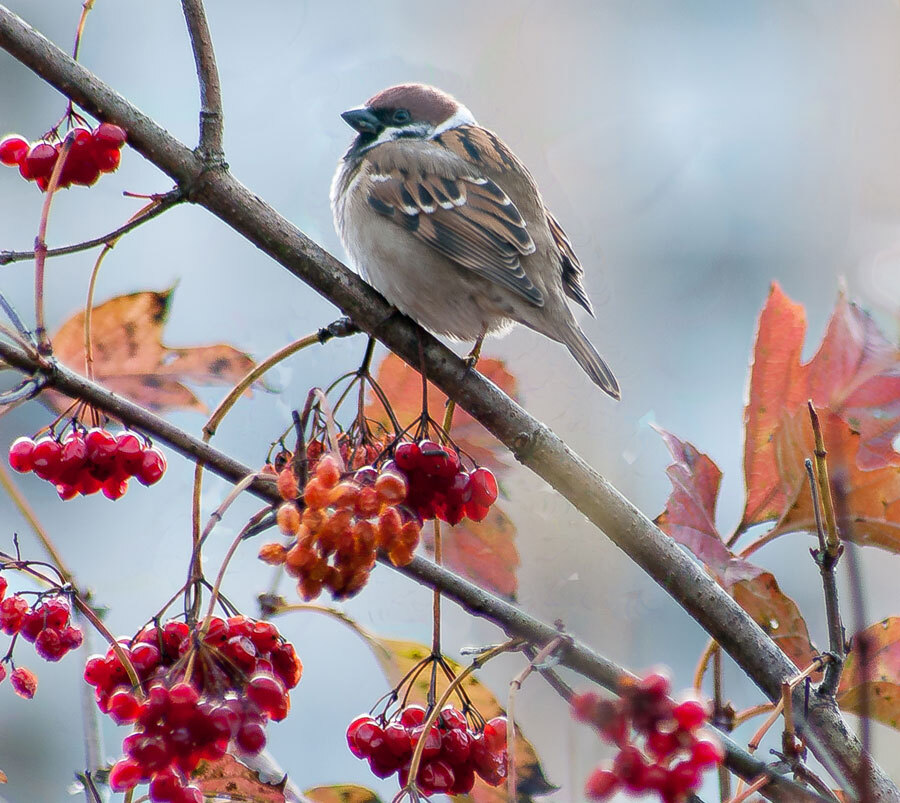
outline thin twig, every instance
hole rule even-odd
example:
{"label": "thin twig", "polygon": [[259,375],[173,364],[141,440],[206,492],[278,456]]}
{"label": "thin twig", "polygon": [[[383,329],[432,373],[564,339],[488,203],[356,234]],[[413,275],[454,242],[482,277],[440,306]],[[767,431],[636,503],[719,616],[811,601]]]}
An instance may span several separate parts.
{"label": "thin twig", "polygon": [[[45,257],[49,258],[77,253],[106,245],[166,211],[185,200],[181,191],[177,188],[167,193],[156,196],[157,205],[140,217],[131,220],[122,226],[104,235],[75,244],[46,250]],[[35,251],[0,251],[0,266],[16,262],[32,260],[35,256]]]}
{"label": "thin twig", "polygon": [[[713,722],[719,727],[724,727],[723,716],[723,683],[722,650],[717,646],[713,653],[713,685],[714,689],[713,700],[714,705]],[[726,767],[719,765],[717,769],[720,799],[723,803],[731,797],[731,775]]]}
{"label": "thin twig", "polygon": [[811,554],[819,568],[822,579],[829,639],[829,649],[834,659],[826,667],[823,678],[816,691],[819,695],[834,698],[838,688],[845,658],[845,634],[840,614],[837,582],[835,569],[837,561],[844,549],[841,545],[833,558],[827,548],[827,536],[823,529],[820,509],[819,486],[814,475],[812,462],[807,458],[805,465],[808,477],[816,523],[816,529],[820,545],[818,549],[810,549]]}
{"label": "thin twig", "polygon": [[506,709],[507,725],[507,752],[508,756],[507,775],[507,800],[514,802],[518,800],[517,789],[517,772],[515,743],[516,739],[514,705],[516,695],[529,675],[552,656],[566,638],[560,635],[542,648],[537,654],[530,658],[529,664],[517,675],[510,682]]}
{"label": "thin twig", "polygon": [[212,165],[220,165],[224,162],[223,141],[224,122],[221,91],[213,44],[202,0],[182,0],[182,7],[190,38],[195,61],[200,93],[199,134],[198,152],[203,160]]}
{"label": "thin twig", "polygon": [[828,469],[826,459],[826,450],[817,413],[811,399],[808,403],[808,409],[814,434],[815,442],[816,473],[825,521],[825,541],[826,551],[830,558],[836,561],[839,556],[840,542],[836,523],[834,505],[828,475]]}

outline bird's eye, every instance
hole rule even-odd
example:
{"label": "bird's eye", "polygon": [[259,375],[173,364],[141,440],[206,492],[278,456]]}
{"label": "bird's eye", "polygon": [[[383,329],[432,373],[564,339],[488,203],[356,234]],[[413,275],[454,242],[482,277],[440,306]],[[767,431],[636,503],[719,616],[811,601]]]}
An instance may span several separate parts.
{"label": "bird's eye", "polygon": [[398,109],[394,111],[392,117],[392,121],[396,124],[401,125],[405,124],[409,122],[411,118],[409,111],[405,109]]}

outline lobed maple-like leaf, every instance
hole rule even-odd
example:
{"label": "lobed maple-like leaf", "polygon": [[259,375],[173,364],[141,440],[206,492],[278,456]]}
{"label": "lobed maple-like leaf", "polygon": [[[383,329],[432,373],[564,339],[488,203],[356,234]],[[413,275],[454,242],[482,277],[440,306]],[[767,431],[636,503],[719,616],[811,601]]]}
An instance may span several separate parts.
{"label": "lobed maple-like leaf", "polygon": [[[161,340],[173,297],[174,288],[162,291],[143,291],[113,298],[92,309],[93,370],[95,379],[105,387],[155,412],[165,412],[180,409],[206,411],[206,407],[184,383],[188,382],[199,385],[220,384],[233,385],[255,365],[248,355],[227,344],[179,348],[166,347]],[[83,309],[67,320],[51,338],[54,354],[61,363],[78,372],[85,372],[84,341],[84,313]],[[59,392],[47,390],[41,397],[58,412],[67,409],[73,401]]]}
{"label": "lobed maple-like leaf", "polygon": [[[837,694],[838,705],[844,710],[859,715],[864,714],[896,729],[900,729],[900,617],[890,617],[868,627],[852,639],[853,648],[847,656]],[[865,666],[861,664],[859,656],[859,645],[862,638],[867,640],[869,660]]]}
{"label": "lobed maple-like leaf", "polygon": [[665,509],[655,520],[657,526],[696,556],[735,600],[772,638],[798,668],[806,669],[816,652],[811,643],[807,627],[795,603],[780,590],[774,576],[733,553],[724,542],[716,525],[715,518],[721,471],[711,458],[690,444],[657,427],[674,459],[667,472],[673,487]]}
{"label": "lobed maple-like leaf", "polygon": [[826,446],[832,454],[852,455],[852,462],[845,461],[846,468],[858,482],[872,483],[857,472],[898,466],[898,457],[892,442],[900,432],[900,350],[883,335],[869,315],[840,295],[819,349],[807,364],[801,358],[806,330],[806,318],[802,306],[791,301],[775,283],[760,317],[754,349],[745,419],[746,428],[744,462],[746,501],[741,529],[762,522],[783,519],[799,497],[801,483],[797,481],[808,453],[798,461],[796,445],[806,440],[798,435],[797,416],[811,398],[822,416],[835,416],[845,427],[830,426]]}
{"label": "lobed maple-like leaf", "polygon": [[192,783],[202,790],[205,799],[211,798],[238,801],[253,801],[253,803],[285,803],[286,799],[284,790],[287,780],[285,776],[275,781],[268,781],[262,778],[260,772],[248,766],[230,754],[226,754],[219,759],[212,761],[202,761],[191,777]]}
{"label": "lobed maple-like leaf", "polygon": [[[447,567],[487,590],[513,600],[517,591],[517,570],[521,562],[515,543],[516,529],[508,515],[495,503],[486,519],[478,523],[465,519],[454,527],[444,525],[443,561]],[[420,374],[392,353],[388,353],[378,367],[376,379],[389,400],[394,414],[403,428],[418,420],[422,410],[422,382]],[[465,411],[457,407],[454,414],[451,434],[455,443],[478,464],[490,468],[500,478],[509,466],[506,449],[484,427]],[[516,398],[516,380],[502,361],[483,357],[478,364],[478,371],[512,397]],[[428,410],[435,420],[442,421],[447,397],[429,382],[427,394]],[[392,423],[381,404],[372,393],[366,407],[366,415],[389,429]]]}

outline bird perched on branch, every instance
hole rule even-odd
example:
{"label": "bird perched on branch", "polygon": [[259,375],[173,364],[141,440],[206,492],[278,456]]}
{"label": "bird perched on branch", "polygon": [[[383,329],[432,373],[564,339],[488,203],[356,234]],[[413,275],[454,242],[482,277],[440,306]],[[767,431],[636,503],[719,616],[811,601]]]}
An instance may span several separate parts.
{"label": "bird perched on branch", "polygon": [[545,207],[537,185],[526,167],[494,133],[479,126],[470,111],[447,93],[423,84],[402,84],[381,91],[363,106],[343,112],[342,117],[358,134],[339,165],[332,184],[331,199],[335,225],[352,263],[390,303],[436,334],[478,342],[486,335],[501,333],[517,321],[566,346],[591,379],[611,397],[620,398],[618,382],[575,320],[567,298],[594,314],[583,284],[584,271],[562,227]]}

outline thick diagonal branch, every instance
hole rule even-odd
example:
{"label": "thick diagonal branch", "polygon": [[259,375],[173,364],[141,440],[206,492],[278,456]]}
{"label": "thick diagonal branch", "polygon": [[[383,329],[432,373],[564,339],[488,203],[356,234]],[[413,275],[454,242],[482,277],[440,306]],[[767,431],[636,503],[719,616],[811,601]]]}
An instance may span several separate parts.
{"label": "thick diagonal branch", "polygon": [[[623,496],[549,430],[476,372],[467,370],[459,357],[406,319],[390,318],[391,308],[375,291],[224,170],[210,171],[191,150],[5,8],[0,5],[0,45],[52,85],[97,116],[119,124],[129,132],[129,143],[180,184],[191,201],[201,204],[298,277],[314,287],[352,319],[415,368],[423,355],[430,380],[498,437],[518,459],[553,486],[659,583],[726,650],[771,700],[779,698],[782,683],[794,676],[796,668],[753,620],[702,569]],[[813,752],[845,789],[851,790],[861,763],[861,745],[848,729],[835,706],[824,700],[812,700],[803,729]],[[900,801],[900,791],[880,769],[871,764],[871,785],[877,800]],[[805,701],[800,690],[795,700],[796,711],[804,711]]]}

